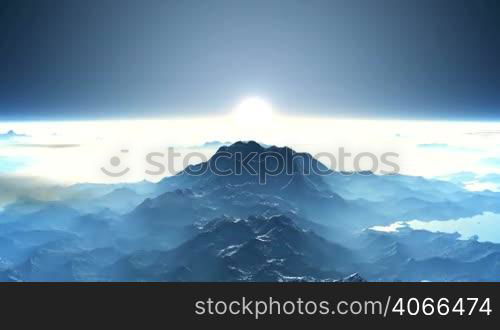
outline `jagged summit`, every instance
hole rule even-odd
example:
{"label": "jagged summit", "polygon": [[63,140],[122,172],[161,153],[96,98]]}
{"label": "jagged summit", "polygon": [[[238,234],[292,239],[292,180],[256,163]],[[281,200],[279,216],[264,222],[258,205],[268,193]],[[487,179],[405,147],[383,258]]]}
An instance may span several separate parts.
{"label": "jagged summit", "polygon": [[[254,141],[239,141],[229,146],[223,146],[206,162],[189,166],[176,177],[165,179],[160,183],[159,188],[171,192],[177,189],[191,189],[198,196],[193,198],[184,196],[182,205],[193,203],[198,205],[202,202],[210,211],[210,215],[221,215],[227,212],[238,216],[242,215],[261,214],[265,212],[278,213],[276,209],[282,212],[294,212],[298,209],[302,210],[304,216],[326,218],[330,221],[342,217],[341,212],[345,211],[346,207],[344,200],[330,189],[319,169],[323,173],[331,173],[327,168],[308,153],[299,153],[288,147],[279,147],[275,146],[265,147],[261,144]],[[143,205],[154,209],[170,203],[166,199],[179,199],[166,193],[165,198],[160,197],[151,205]]]}
{"label": "jagged summit", "polygon": [[221,146],[217,151],[217,153],[222,152],[236,153],[239,152],[246,154],[252,152],[260,153],[265,151],[267,149],[260,144],[252,140],[250,141],[238,141],[228,146]]}
{"label": "jagged summit", "polygon": [[[205,167],[218,170],[222,173],[228,173],[228,170],[233,170],[233,174],[241,176],[251,176],[255,177],[262,176],[264,170],[271,181],[278,179],[283,186],[289,182],[294,176],[301,175],[311,177],[314,182],[317,183],[316,177],[318,173],[323,174],[329,174],[334,173],[323,164],[314,158],[311,154],[307,153],[297,152],[289,147],[268,146],[254,141],[238,141],[229,146],[222,146],[217,151],[207,162],[195,165],[187,170],[193,169],[198,170]],[[247,181],[248,177],[243,179]]]}
{"label": "jagged summit", "polygon": [[280,154],[286,157],[296,155],[300,155],[305,157],[312,158],[311,154],[305,153],[299,153],[287,146],[279,147],[275,145],[269,145],[257,142],[253,140],[247,141],[238,141],[228,146],[222,146],[217,150],[216,154],[223,152],[234,154],[239,152],[245,155],[251,153],[259,154],[266,153],[275,153]]}
{"label": "jagged summit", "polygon": [[314,185],[323,186],[322,191],[325,186],[321,176],[335,173],[308,153],[297,152],[289,147],[270,146],[254,141],[239,141],[227,146],[221,146],[208,161],[197,164],[190,165],[173,177],[162,179],[159,184],[160,190],[163,185],[173,188],[180,187],[209,186],[230,184],[234,185],[263,183],[262,176],[266,176],[265,186],[274,186],[278,189],[288,184],[295,175],[303,175],[308,177]]}

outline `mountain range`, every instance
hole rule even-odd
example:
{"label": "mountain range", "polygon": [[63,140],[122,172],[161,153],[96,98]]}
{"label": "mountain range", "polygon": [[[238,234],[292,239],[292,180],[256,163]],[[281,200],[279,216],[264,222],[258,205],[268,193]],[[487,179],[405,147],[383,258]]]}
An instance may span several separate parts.
{"label": "mountain range", "polygon": [[435,233],[406,227],[394,232],[375,231],[370,227],[390,224],[397,220],[444,220],[490,212],[500,212],[500,194],[492,192],[471,192],[452,182],[400,175],[378,175],[368,172],[355,173],[331,171],[309,154],[296,152],[288,147],[265,146],[252,141],[240,142],[225,146],[221,146],[207,162],[189,166],[178,174],[155,183],[145,182],[113,185],[81,184],[63,188],[66,198],[55,201],[42,201],[24,197],[6,206],[0,216],[0,281],[365,281],[496,281],[499,273],[500,245],[461,237],[457,234]]}

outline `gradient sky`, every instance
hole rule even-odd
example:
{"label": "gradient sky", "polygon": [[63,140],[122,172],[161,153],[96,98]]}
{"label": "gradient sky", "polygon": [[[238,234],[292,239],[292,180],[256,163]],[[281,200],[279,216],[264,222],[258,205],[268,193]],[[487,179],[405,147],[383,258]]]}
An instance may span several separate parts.
{"label": "gradient sky", "polygon": [[251,1],[223,0],[198,1],[136,0],[0,0],[0,120],[42,120],[204,115],[224,112],[248,95],[256,95],[267,99],[283,112],[313,115],[396,118],[463,119],[500,119],[500,2],[479,0],[382,0],[378,1],[292,0],[255,0]]}

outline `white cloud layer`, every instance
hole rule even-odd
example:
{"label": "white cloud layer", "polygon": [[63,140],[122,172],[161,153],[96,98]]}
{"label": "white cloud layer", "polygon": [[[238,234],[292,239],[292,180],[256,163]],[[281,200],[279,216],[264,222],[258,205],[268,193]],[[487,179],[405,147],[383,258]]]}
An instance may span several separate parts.
{"label": "white cloud layer", "polygon": [[[129,150],[122,163],[133,169],[119,181],[137,181],[145,179],[157,182],[161,177],[149,177],[144,174],[146,154],[153,151],[165,152],[169,146],[193,152],[192,145],[202,145],[208,141],[221,141],[254,140],[268,144],[286,145],[298,150],[312,153],[329,152],[335,155],[341,147],[354,155],[363,152],[370,152],[379,155],[385,152],[399,152],[399,165],[403,174],[420,175],[428,177],[441,176],[456,172],[469,171],[477,174],[500,173],[500,166],[483,160],[496,157],[500,150],[500,134],[471,134],[471,132],[490,132],[499,131],[496,123],[466,122],[372,120],[357,120],[286,116],[277,112],[269,122],[261,123],[257,120],[249,123],[234,120],[231,116],[205,118],[109,121],[39,122],[0,123],[0,132],[14,131],[19,134],[26,135],[21,144],[3,141],[0,151],[0,158],[30,159],[30,163],[9,174],[36,176],[65,183],[82,182],[113,182],[117,180],[103,175],[99,168],[109,163],[109,159],[124,149]],[[433,144],[452,146],[447,148],[424,148],[420,146]],[[205,149],[207,157],[216,150]],[[182,164],[176,164],[176,169],[182,169]]]}

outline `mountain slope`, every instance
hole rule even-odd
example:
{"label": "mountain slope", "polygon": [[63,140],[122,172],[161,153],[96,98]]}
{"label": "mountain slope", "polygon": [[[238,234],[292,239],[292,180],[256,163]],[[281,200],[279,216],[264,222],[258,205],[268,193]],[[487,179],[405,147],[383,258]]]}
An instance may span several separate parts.
{"label": "mountain slope", "polygon": [[124,258],[108,269],[107,274],[112,277],[122,276],[122,280],[200,281],[289,281],[305,279],[314,280],[324,280],[340,278],[355,271],[355,257],[350,251],[343,247],[325,240],[312,232],[301,229],[293,220],[283,216],[268,217],[251,217],[245,220],[225,217],[212,220],[202,227],[199,234],[177,248],[167,252],[140,252]]}

